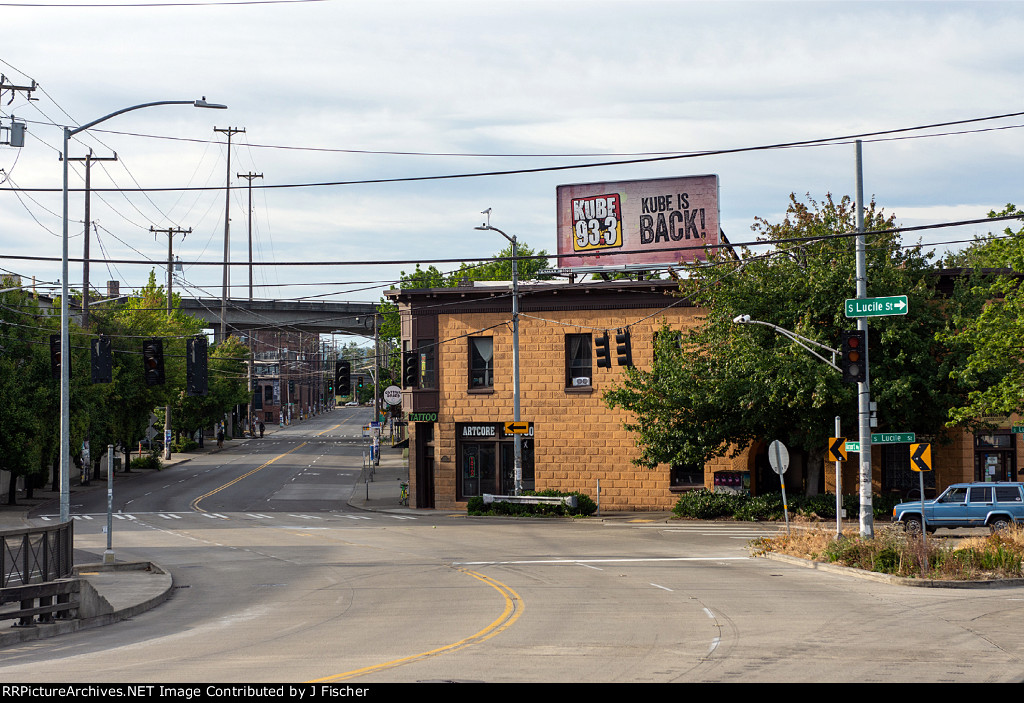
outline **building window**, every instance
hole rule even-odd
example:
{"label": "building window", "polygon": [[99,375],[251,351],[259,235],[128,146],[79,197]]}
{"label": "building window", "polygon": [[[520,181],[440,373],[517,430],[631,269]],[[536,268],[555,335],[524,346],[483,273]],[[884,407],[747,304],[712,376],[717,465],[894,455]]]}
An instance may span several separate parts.
{"label": "building window", "polygon": [[683,490],[704,487],[704,471],[703,466],[696,464],[672,464],[670,468],[670,489],[675,490]]}
{"label": "building window", "polygon": [[493,388],[493,337],[470,337],[469,341],[470,349],[470,389]]}
{"label": "building window", "polygon": [[267,384],[263,386],[264,398],[264,402],[272,405],[274,398],[273,389],[272,385]]}
{"label": "building window", "polygon": [[565,351],[566,387],[592,387],[592,339],[591,334],[568,334],[565,338]]}

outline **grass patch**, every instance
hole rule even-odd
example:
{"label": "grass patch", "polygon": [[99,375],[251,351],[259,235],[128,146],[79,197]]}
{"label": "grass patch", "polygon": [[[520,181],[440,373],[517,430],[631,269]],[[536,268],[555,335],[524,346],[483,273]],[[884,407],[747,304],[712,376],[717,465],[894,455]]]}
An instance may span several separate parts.
{"label": "grass patch", "polygon": [[760,538],[749,543],[754,556],[775,553],[904,577],[943,580],[972,580],[1021,578],[1024,561],[1024,528],[1013,526],[1004,531],[987,536],[957,540],[929,537],[926,548],[920,536],[907,535],[900,526],[886,526],[877,532],[874,539],[864,539],[852,529],[837,537],[834,531],[822,529],[797,530],[790,534]]}

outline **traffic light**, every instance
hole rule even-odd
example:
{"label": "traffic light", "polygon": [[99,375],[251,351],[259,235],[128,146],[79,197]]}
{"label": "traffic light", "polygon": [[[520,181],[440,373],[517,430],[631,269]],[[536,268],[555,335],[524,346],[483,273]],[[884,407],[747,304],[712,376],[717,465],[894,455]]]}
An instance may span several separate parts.
{"label": "traffic light", "polygon": [[112,351],[110,338],[102,336],[91,340],[91,352],[90,356],[91,364],[91,373],[92,383],[112,383]]}
{"label": "traffic light", "polygon": [[162,339],[155,338],[143,341],[144,378],[147,386],[163,385],[165,381],[163,350]]}
{"label": "traffic light", "polygon": [[842,374],[842,381],[848,383],[858,383],[866,381],[867,355],[864,331],[843,331],[841,335],[841,353],[840,366]]}
{"label": "traffic light", "polygon": [[362,389],[364,385],[364,377],[361,375],[357,377],[357,385],[358,389]]}
{"label": "traffic light", "polygon": [[186,390],[188,396],[204,396],[208,394],[207,366],[207,353],[208,343],[206,337],[197,337],[187,341],[186,364]]}
{"label": "traffic light", "polygon": [[54,380],[59,380],[61,373],[61,335],[50,335],[50,342],[51,364],[51,373]]}
{"label": "traffic light", "polygon": [[403,387],[408,388],[413,388],[418,385],[419,367],[419,354],[414,351],[404,351],[402,354],[402,371]]}
{"label": "traffic light", "polygon": [[609,337],[607,330],[603,334],[595,339],[596,356],[597,360],[596,365],[600,368],[611,368],[610,356]]}
{"label": "traffic light", "polygon": [[616,336],[617,350],[617,361],[619,366],[633,366],[631,351],[631,341],[629,327],[623,329],[617,330]]}
{"label": "traffic light", "polygon": [[350,378],[351,367],[350,362],[346,360],[337,360],[335,366],[335,373],[334,388],[335,395],[342,396],[346,396],[351,394],[351,376]]}

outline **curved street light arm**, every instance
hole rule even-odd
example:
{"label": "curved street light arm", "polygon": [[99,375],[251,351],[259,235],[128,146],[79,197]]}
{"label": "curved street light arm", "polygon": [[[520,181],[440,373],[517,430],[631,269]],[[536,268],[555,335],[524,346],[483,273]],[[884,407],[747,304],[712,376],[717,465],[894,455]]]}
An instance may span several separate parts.
{"label": "curved street light arm", "polygon": [[826,359],[808,346],[803,342],[808,342],[818,347],[829,351],[833,354],[839,354],[838,350],[834,349],[816,341],[798,334],[774,324],[752,319],[745,315],[736,316],[733,321],[738,324],[758,324],[769,327],[786,337],[792,340],[816,357],[837,371],[842,371],[834,362]]}

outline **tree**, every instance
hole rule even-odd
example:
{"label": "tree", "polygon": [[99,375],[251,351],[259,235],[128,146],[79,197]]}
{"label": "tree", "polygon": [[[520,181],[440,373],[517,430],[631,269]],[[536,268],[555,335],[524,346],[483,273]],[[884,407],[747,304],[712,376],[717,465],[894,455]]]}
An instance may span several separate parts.
{"label": "tree", "polygon": [[[979,239],[958,256],[946,262],[970,268],[971,272],[957,292],[958,306],[955,311],[951,330],[945,337],[946,342],[959,348],[965,362],[953,372],[954,378],[969,388],[967,398],[949,409],[948,424],[979,428],[987,425],[985,417],[1024,414],[1024,291],[1020,288],[1024,269],[1024,227],[1016,231],[1008,227],[1001,237],[989,236]],[[989,212],[990,217],[1014,215],[1024,216],[1012,203],[1000,212]],[[999,269],[996,273],[985,269]]]}
{"label": "tree", "polygon": [[[835,236],[855,232],[856,208],[847,196],[835,203],[830,194],[821,204],[808,197],[806,205],[792,195],[785,219],[776,225],[758,217],[752,227],[761,242],[774,246],[769,254],[755,255],[746,247],[738,261],[730,253],[709,251],[709,265],[690,266],[690,277],[681,281],[680,291],[703,311],[698,325],[686,331],[664,329],[658,336],[654,363],[651,369],[628,368],[622,383],[605,394],[607,404],[629,410],[634,418],[625,427],[636,433],[641,452],[636,464],[652,467],[660,463],[702,465],[714,457],[738,454],[757,440],[780,440],[792,449],[807,453],[811,469],[820,467],[837,415],[846,427],[855,426],[856,386],[842,383],[840,374],[786,337],[763,325],[733,323],[737,315],[747,315],[838,349],[841,332],[857,325],[844,317],[843,301],[856,295],[854,239]],[[945,411],[956,391],[949,379],[950,356],[935,337],[947,324],[933,288],[929,257],[919,247],[901,248],[898,234],[880,233],[867,237],[868,297],[907,294],[910,306],[907,316],[873,318],[869,331],[872,395],[878,406],[879,430],[936,432],[944,425]],[[892,229],[894,218],[883,214],[872,201],[864,216],[866,232]],[[816,470],[811,470],[809,491],[816,492]]]}
{"label": "tree", "polygon": [[[402,272],[398,287],[405,289],[456,287],[464,281],[512,281],[512,245],[510,244],[488,261],[476,264],[461,263],[458,269],[448,275],[432,265],[423,270],[418,263],[413,273]],[[535,251],[524,243],[518,242],[517,278],[521,281],[550,279],[539,272],[549,266],[546,250]],[[399,349],[401,336],[400,318],[397,305],[383,297],[377,306],[382,317],[378,333],[381,340],[386,340],[385,348]],[[383,363],[393,379],[401,377],[400,354],[390,354]]]}

